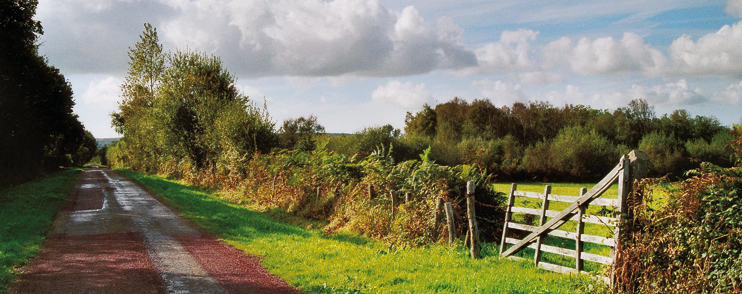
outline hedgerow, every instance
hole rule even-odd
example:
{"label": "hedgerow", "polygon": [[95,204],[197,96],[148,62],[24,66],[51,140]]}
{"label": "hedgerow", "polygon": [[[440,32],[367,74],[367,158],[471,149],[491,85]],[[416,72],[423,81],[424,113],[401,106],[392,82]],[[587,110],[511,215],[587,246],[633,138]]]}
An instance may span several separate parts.
{"label": "hedgerow", "polygon": [[[738,293],[742,291],[742,179],[742,164],[732,168],[722,168],[710,163],[703,163],[700,168],[686,172],[687,179],[679,183],[670,192],[665,206],[655,210],[649,205],[654,191],[650,188],[653,180],[644,181],[641,185],[645,199],[642,204],[634,206],[633,219],[627,226],[632,230],[622,240],[617,262],[617,291],[629,293]],[[737,151],[736,156],[742,156],[742,133],[738,132],[739,140],[733,141],[732,147]]]}

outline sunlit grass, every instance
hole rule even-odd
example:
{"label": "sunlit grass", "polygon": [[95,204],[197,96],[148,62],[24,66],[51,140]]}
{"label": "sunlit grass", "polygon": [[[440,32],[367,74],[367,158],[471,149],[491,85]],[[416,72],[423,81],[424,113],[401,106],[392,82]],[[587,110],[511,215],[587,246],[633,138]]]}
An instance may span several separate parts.
{"label": "sunlit grass", "polygon": [[154,176],[144,175],[122,170],[121,173],[138,181],[194,222],[209,232],[217,235],[223,240],[244,251],[266,257],[260,260],[270,271],[306,293],[578,293],[582,290],[589,292],[602,284],[581,275],[565,275],[539,270],[530,263],[498,258],[498,247],[493,244],[483,244],[483,259],[475,260],[469,258],[467,250],[461,246],[436,245],[410,249],[397,249],[356,235],[326,235],[316,229],[309,229],[277,220],[264,213],[260,213],[216,198],[216,193],[181,184],[176,181]]}
{"label": "sunlit grass", "polygon": [[66,170],[14,187],[0,190],[0,293],[5,293],[14,276],[17,267],[28,261],[32,257],[39,252],[42,243],[52,224],[54,218],[72,190],[76,181],[80,174],[81,170]]}

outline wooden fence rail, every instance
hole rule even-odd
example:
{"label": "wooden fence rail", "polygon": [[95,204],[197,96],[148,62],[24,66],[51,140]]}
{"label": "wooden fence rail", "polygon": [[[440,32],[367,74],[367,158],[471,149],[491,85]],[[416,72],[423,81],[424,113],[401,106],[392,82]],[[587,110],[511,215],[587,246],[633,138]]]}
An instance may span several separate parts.
{"label": "wooden fence rail", "polygon": [[[534,263],[543,269],[563,273],[586,273],[582,262],[589,261],[612,267],[619,238],[621,215],[626,213],[625,201],[630,192],[633,182],[632,178],[637,178],[641,173],[637,171],[631,172],[632,166],[639,166],[632,163],[637,157],[634,150],[630,155],[623,156],[616,167],[602,180],[589,191],[582,187],[579,196],[568,196],[551,194],[551,187],[547,185],[543,193],[526,192],[517,190],[517,184],[512,184],[509,195],[507,204],[500,250],[502,256],[515,258],[514,254],[526,248],[535,249]],[[542,251],[574,258],[575,262],[575,267],[567,267],[548,263],[541,261]],[[584,234],[585,223],[609,226],[613,228],[613,236],[607,237]],[[575,240],[575,248],[564,248],[543,244],[543,239],[548,235],[568,239]],[[583,247],[583,242],[592,243],[611,247],[610,257],[584,252]],[[615,208],[616,217],[592,215],[586,213],[589,205],[609,207]],[[541,209],[537,209],[515,206],[515,197],[522,197],[542,200]],[[539,226],[535,226],[513,222],[513,213],[538,216]],[[607,198],[600,198],[616,181],[618,185],[618,192],[615,199]],[[553,201],[571,203],[568,207],[561,211],[549,210],[549,204]],[[576,229],[572,231],[559,230],[561,226],[568,221],[577,221]],[[522,239],[511,238],[513,230],[527,232],[527,236]],[[611,283],[613,273],[610,277],[602,277],[604,281]]]}

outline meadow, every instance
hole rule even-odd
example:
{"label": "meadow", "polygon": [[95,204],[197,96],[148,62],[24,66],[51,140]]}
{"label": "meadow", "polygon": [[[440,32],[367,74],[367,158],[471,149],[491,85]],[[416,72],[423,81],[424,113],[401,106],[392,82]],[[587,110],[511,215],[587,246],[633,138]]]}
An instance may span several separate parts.
{"label": "meadow", "polygon": [[158,176],[140,174],[126,170],[117,170],[122,174],[136,180],[195,223],[207,231],[218,236],[222,240],[248,253],[264,257],[260,260],[270,271],[306,293],[593,293],[606,285],[582,275],[564,275],[536,269],[531,263],[500,258],[498,244],[483,244],[482,259],[472,260],[460,240],[455,246],[439,244],[403,249],[349,233],[341,234],[326,234],[314,228],[323,224],[311,223],[275,209],[258,212],[218,198],[218,193],[183,184],[179,181]]}

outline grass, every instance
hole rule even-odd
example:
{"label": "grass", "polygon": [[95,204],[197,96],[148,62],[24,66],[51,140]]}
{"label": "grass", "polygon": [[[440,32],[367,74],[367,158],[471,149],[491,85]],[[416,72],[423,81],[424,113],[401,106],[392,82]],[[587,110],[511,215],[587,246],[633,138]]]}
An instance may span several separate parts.
{"label": "grass", "polygon": [[[318,230],[292,224],[217,198],[215,192],[184,185],[170,179],[120,170],[122,174],[139,182],[185,216],[204,229],[236,247],[247,252],[266,257],[260,260],[269,271],[306,293],[568,293],[593,292],[601,284],[581,275],[562,275],[537,269],[530,263],[502,259],[497,256],[498,248],[493,244],[484,244],[482,252],[484,257],[479,260],[470,260],[466,249],[461,246],[438,245],[409,249],[389,247],[365,238],[353,235],[325,235]],[[272,215],[288,219],[293,219],[288,215],[273,211]]]}
{"label": "grass", "polygon": [[36,180],[17,186],[0,190],[0,293],[5,293],[14,277],[16,269],[38,253],[45,237],[49,230],[56,215],[72,190],[81,170],[64,170]]}

